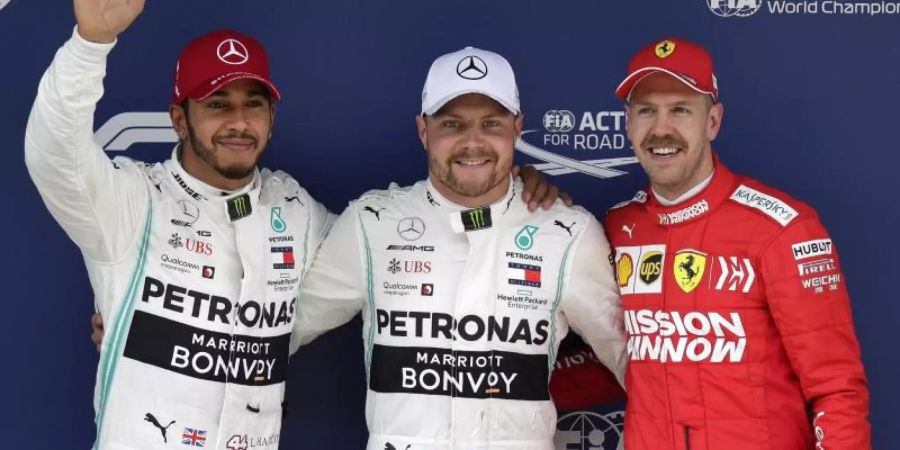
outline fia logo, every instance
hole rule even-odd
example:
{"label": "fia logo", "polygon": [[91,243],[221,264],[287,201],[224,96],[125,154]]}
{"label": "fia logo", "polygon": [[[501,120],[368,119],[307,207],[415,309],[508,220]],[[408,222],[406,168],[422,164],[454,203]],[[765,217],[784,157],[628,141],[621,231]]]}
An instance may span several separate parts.
{"label": "fia logo", "polygon": [[762,5],[762,0],[706,0],[709,8],[715,15],[722,17],[747,17],[756,13]]}

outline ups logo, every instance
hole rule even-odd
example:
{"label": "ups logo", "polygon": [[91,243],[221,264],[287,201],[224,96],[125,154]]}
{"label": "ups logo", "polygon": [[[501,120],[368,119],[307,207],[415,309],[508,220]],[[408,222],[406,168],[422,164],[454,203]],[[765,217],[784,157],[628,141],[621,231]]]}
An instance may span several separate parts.
{"label": "ups logo", "polygon": [[646,284],[651,284],[659,278],[662,272],[662,253],[657,251],[651,251],[642,255],[639,266],[639,278]]}

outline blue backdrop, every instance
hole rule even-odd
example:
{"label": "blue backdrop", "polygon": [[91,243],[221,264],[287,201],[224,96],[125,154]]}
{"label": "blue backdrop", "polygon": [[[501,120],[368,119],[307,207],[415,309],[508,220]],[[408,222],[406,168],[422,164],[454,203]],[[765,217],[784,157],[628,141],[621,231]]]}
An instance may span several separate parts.
{"label": "blue backdrop", "polygon": [[[291,172],[316,197],[337,213],[365,189],[386,187],[391,180],[405,185],[425,176],[425,159],[415,133],[414,117],[419,110],[421,87],[430,62],[439,55],[471,44],[505,54],[517,71],[528,133],[524,134],[517,161],[546,169],[549,177],[597,215],[647,183],[626,141],[621,103],[612,95],[630,56],[642,46],[664,35],[677,35],[705,44],[714,55],[725,109],[724,126],[714,146],[731,169],[752,175],[816,206],[841,251],[872,395],[872,418],[875,448],[893,448],[891,430],[900,426],[893,404],[900,402],[898,359],[892,346],[900,341],[898,306],[889,290],[898,249],[898,189],[896,131],[900,107],[900,13],[860,14],[835,14],[835,1],[743,1],[760,9],[741,9],[742,17],[727,17],[729,0],[638,0],[348,1],[281,1],[194,0],[148,2],[146,11],[122,37],[110,58],[105,96],[97,110],[96,127],[123,112],[166,112],[175,60],[182,46],[194,36],[226,26],[255,36],[268,46],[275,79],[283,93],[272,142],[262,164]],[[25,123],[41,74],[75,25],[70,1],[13,0],[0,10],[0,52],[3,70],[0,86],[1,211],[4,326],[0,429],[4,448],[55,449],[88,448],[94,440],[92,394],[97,355],[89,339],[92,295],[79,253],[46,211],[26,173],[21,154]],[[357,321],[303,348],[291,365],[289,387],[290,413],[285,422],[282,449],[364,448],[365,438],[362,354]],[[110,151],[149,161],[167,158],[174,136],[155,115],[113,121],[97,139]],[[559,449],[607,449],[617,433],[600,422],[618,417],[609,406],[598,413],[564,418],[559,426],[570,429],[578,417],[590,417],[609,439],[605,445],[575,436]],[[817,4],[816,12],[788,14],[777,7]],[[566,157],[562,165],[537,158],[535,149]],[[572,160],[591,163],[590,175],[566,167]],[[574,117],[572,129],[552,119]]]}

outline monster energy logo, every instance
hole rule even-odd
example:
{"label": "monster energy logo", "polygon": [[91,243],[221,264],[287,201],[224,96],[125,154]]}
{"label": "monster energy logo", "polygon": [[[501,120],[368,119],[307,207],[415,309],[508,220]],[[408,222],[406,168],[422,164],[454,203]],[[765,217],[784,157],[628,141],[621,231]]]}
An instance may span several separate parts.
{"label": "monster energy logo", "polygon": [[531,249],[534,243],[534,234],[538,231],[538,227],[530,225],[526,225],[515,235],[515,242],[517,247],[522,250],[527,250]]}
{"label": "monster energy logo", "polygon": [[[252,209],[249,194],[244,194],[228,200],[227,205],[229,217],[232,222],[248,216],[252,213]],[[274,230],[274,223],[273,228]]]}
{"label": "monster energy logo", "polygon": [[460,212],[465,231],[471,231],[488,228],[492,227],[491,212],[491,208],[477,208]]}

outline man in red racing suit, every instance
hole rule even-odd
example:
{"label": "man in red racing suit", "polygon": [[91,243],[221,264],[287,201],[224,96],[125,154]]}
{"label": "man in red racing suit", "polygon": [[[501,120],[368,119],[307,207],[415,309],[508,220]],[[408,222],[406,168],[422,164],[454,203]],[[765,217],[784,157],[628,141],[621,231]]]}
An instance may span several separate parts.
{"label": "man in red racing suit", "polygon": [[710,146],[721,125],[722,111],[710,55],[699,46],[679,39],[665,39],[643,49],[629,64],[628,76],[616,91],[626,102],[628,132],[638,159],[650,178],[650,189],[609,211],[605,228],[615,252],[615,269],[623,300],[629,359],[626,381],[625,447],[629,450],[732,450],[871,449],[867,387],[844,278],[835,247],[813,208],[753,179],[734,174],[720,162]]}

